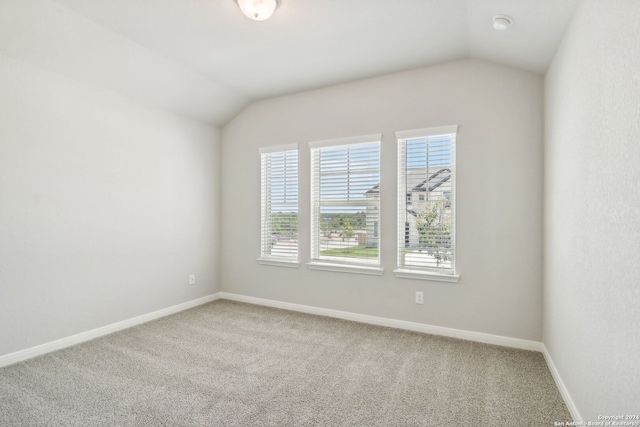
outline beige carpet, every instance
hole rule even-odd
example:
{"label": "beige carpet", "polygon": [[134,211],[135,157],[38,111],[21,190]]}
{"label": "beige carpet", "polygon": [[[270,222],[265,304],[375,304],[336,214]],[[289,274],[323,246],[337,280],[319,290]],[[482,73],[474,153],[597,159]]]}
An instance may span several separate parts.
{"label": "beige carpet", "polygon": [[482,344],[221,300],[0,370],[0,426],[537,426],[547,426],[571,419],[540,353]]}

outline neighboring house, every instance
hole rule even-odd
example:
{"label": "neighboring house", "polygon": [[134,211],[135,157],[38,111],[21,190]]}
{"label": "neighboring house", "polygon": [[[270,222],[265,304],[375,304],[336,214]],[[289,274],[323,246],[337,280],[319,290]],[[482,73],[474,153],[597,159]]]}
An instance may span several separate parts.
{"label": "neighboring house", "polygon": [[[366,209],[366,214],[365,218],[366,226],[366,247],[378,247],[379,243],[379,202],[374,205],[368,202]],[[365,193],[367,200],[376,199],[380,199],[379,183]]]}
{"label": "neighboring house", "polygon": [[446,199],[450,199],[451,195],[451,169],[447,168],[435,167],[428,170],[423,169],[412,171],[407,177],[407,189],[412,189],[406,193],[407,200],[406,207],[407,212],[405,226],[405,247],[410,248],[414,248],[419,246],[419,235],[416,225],[417,217],[424,212],[426,206],[429,201]]}
{"label": "neighboring house", "polygon": [[[427,169],[413,169],[407,176],[406,208],[405,237],[405,247],[418,247],[419,235],[416,226],[417,217],[423,212],[428,201],[433,200],[449,199],[451,195],[451,169],[444,167],[434,167]],[[366,247],[377,247],[379,243],[379,213],[376,207],[367,207],[366,214]],[[379,183],[365,193],[367,198],[380,198]]]}

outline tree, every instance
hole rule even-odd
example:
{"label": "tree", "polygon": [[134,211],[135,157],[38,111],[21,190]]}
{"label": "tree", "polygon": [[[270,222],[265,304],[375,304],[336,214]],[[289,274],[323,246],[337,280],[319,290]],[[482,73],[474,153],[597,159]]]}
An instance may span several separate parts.
{"label": "tree", "polygon": [[451,260],[451,214],[447,201],[444,197],[442,198],[426,202],[425,210],[416,218],[416,226],[419,236],[419,247],[424,250],[436,260],[436,265],[439,266],[441,262]]}
{"label": "tree", "polygon": [[351,225],[351,221],[349,218],[345,218],[342,223],[341,230],[342,238],[344,242],[345,239],[349,239],[353,237],[355,233],[354,232],[353,226]]}
{"label": "tree", "polygon": [[331,219],[329,218],[323,218],[320,223],[320,225],[321,233],[327,238],[329,238],[331,233]]}
{"label": "tree", "polygon": [[297,213],[293,212],[273,212],[271,215],[271,229],[272,233],[284,234],[287,235],[292,234],[290,235],[296,234],[298,223],[298,217]]}

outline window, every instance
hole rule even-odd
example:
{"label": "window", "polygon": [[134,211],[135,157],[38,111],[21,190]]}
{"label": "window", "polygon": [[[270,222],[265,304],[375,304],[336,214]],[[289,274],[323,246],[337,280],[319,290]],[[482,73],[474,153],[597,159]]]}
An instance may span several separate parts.
{"label": "window", "polygon": [[380,148],[381,134],[310,143],[311,155],[311,259],[310,268],[381,275],[379,245],[380,165]]}
{"label": "window", "polygon": [[455,145],[457,126],[444,127],[397,132],[398,150],[398,267],[395,271],[397,277],[420,278],[449,281],[457,281],[455,266],[456,256],[455,233]]}
{"label": "window", "polygon": [[265,148],[260,149],[261,161],[261,254],[258,262],[265,264],[291,266],[298,266],[298,154],[297,145],[290,146]]}

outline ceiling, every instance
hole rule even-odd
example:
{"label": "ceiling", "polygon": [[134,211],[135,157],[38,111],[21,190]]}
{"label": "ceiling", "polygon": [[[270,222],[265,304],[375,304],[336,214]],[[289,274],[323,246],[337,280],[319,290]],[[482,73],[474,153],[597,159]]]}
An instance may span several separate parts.
{"label": "ceiling", "polygon": [[[285,0],[270,20],[258,22],[246,18],[233,0],[0,0],[0,54],[84,83],[104,88],[136,101],[219,126],[223,125],[249,104],[256,100],[464,58],[480,58],[539,73],[545,72],[580,0]],[[492,28],[492,16],[505,13],[513,18],[514,24],[508,31],[500,32]]]}

